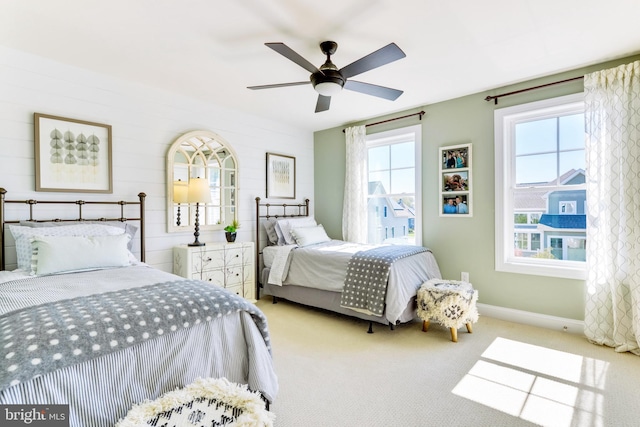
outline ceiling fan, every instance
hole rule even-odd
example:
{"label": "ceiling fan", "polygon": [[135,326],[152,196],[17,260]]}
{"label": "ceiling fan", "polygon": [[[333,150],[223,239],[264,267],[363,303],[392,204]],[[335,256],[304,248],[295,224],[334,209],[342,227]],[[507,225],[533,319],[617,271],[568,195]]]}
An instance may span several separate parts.
{"label": "ceiling fan", "polygon": [[318,98],[315,111],[316,113],[328,110],[330,106],[331,96],[340,92],[342,88],[390,100],[396,100],[404,91],[357,81],[348,80],[352,77],[365,72],[405,57],[405,53],[393,42],[363,57],[340,69],[331,62],[331,57],[337,50],[337,43],[332,41],[325,41],[320,44],[321,51],[327,56],[325,63],[318,68],[283,43],[265,43],[265,45],[312,73],[309,81],[294,82],[247,87],[253,90],[274,88],[290,86],[303,85],[311,83],[318,94]]}

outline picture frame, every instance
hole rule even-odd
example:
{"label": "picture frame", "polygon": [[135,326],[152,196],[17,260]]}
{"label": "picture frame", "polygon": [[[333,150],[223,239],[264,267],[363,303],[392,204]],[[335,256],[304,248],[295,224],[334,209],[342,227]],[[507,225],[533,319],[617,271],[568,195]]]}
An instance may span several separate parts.
{"label": "picture frame", "polygon": [[111,125],[38,113],[34,113],[35,190],[45,192],[113,193],[112,162],[112,129]]}
{"label": "picture frame", "polygon": [[441,176],[442,177],[441,182],[441,191],[447,191],[445,192],[456,191],[468,191],[470,185],[469,176],[469,172],[461,170],[448,170],[443,172]]}
{"label": "picture frame", "polygon": [[266,153],[266,198],[294,199],[296,191],[296,157],[272,153]]}
{"label": "picture frame", "polygon": [[472,143],[440,147],[439,151],[439,175],[438,180],[440,188],[439,197],[439,215],[445,217],[471,217],[473,209],[472,192]]}

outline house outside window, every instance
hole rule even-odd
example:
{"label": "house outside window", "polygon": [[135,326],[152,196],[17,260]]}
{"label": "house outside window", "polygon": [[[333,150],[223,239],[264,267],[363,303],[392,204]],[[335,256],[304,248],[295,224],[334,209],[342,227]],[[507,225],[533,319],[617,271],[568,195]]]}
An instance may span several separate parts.
{"label": "house outside window", "polygon": [[[421,207],[420,190],[421,176],[420,163],[415,160],[421,158],[421,126],[418,125],[370,135],[367,135],[368,163],[368,222],[368,243],[373,244],[386,243],[421,245]],[[382,211],[382,216],[372,213]]]}
{"label": "house outside window", "polygon": [[585,173],[584,103],[583,93],[496,110],[495,115],[496,212],[496,270],[510,272],[571,278],[585,278],[586,240],[586,213],[584,209],[586,198]]}

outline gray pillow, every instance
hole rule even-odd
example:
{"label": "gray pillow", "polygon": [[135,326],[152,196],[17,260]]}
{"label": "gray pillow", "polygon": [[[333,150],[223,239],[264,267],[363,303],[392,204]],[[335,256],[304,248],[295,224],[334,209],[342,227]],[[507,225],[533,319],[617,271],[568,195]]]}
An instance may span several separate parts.
{"label": "gray pillow", "polygon": [[270,245],[277,245],[278,243],[278,236],[275,229],[276,224],[276,220],[274,219],[268,219],[263,222],[263,223],[268,239]]}
{"label": "gray pillow", "polygon": [[124,229],[124,233],[128,234],[130,237],[127,247],[131,252],[133,245],[133,240],[139,228],[131,223],[118,221],[57,221],[39,222],[22,220],[19,225],[23,226],[35,228],[45,227],[66,226],[77,224],[95,224],[116,227]]}

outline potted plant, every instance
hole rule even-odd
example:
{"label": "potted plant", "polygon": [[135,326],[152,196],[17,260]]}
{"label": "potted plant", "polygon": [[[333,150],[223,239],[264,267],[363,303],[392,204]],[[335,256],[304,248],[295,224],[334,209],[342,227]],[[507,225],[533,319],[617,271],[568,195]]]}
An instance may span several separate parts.
{"label": "potted plant", "polygon": [[239,224],[236,218],[231,223],[231,224],[226,226],[224,229],[227,242],[235,242],[236,236],[236,232],[239,227]]}

